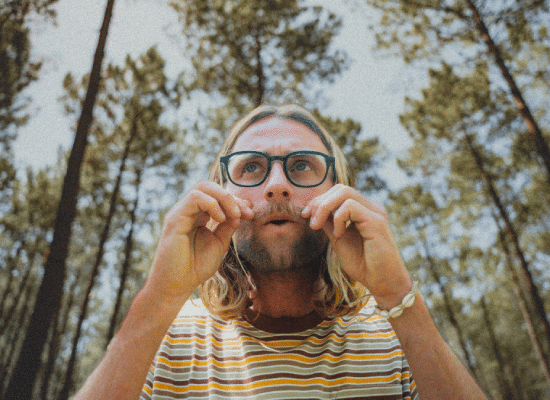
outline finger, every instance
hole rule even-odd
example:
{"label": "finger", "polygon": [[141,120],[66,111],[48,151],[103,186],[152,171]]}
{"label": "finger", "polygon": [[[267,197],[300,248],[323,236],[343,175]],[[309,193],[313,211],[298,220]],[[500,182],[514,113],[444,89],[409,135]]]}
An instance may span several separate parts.
{"label": "finger", "polygon": [[344,235],[348,229],[351,222],[355,223],[355,227],[359,226],[368,225],[368,222],[372,217],[374,213],[357,201],[352,199],[348,199],[333,213],[334,236],[338,238]]}
{"label": "finger", "polygon": [[210,195],[200,191],[194,191],[190,196],[190,201],[192,205],[189,211],[195,216],[203,215],[204,213],[214,220],[220,223],[226,220],[227,216],[218,200]]}
{"label": "finger", "polygon": [[312,229],[318,229],[325,224],[327,219],[347,200],[353,200],[375,213],[383,216],[386,215],[385,210],[382,206],[368,199],[356,190],[350,187],[342,185],[337,185],[322,195],[317,197],[310,202],[302,214],[302,217],[306,218],[311,217],[311,225]]}
{"label": "finger", "polygon": [[213,234],[218,238],[223,245],[225,252],[229,245],[231,239],[234,233],[240,224],[240,220],[228,220],[228,221],[218,224],[214,230],[213,229]]}
{"label": "finger", "polygon": [[218,184],[213,182],[202,181],[197,184],[195,188],[200,191],[210,196],[218,202],[225,216],[232,219],[239,219],[241,216],[241,210],[246,209],[246,204],[238,201],[236,197],[224,188]]}
{"label": "finger", "polygon": [[377,203],[369,199],[355,189],[341,184],[338,184],[333,187],[323,194],[313,199],[303,211],[306,215],[311,212],[313,208],[324,202],[329,202],[338,201],[338,197],[350,198],[355,200],[362,204],[374,212],[383,215],[386,213],[384,207]]}
{"label": "finger", "polygon": [[247,200],[239,198],[235,196],[234,196],[240,208],[241,212],[241,218],[248,219],[253,219],[254,217],[254,213],[252,209],[253,203],[249,200]]}

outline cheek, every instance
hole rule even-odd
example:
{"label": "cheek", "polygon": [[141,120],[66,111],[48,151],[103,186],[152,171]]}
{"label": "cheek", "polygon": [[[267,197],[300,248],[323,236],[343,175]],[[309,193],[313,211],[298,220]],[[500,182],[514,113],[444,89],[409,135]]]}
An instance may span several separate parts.
{"label": "cheek", "polygon": [[302,190],[295,192],[295,196],[301,204],[307,205],[310,201],[319,196],[325,193],[333,186],[332,182],[324,182],[323,184],[317,187],[312,188],[308,189],[304,188]]}
{"label": "cheek", "polygon": [[235,232],[233,236],[233,239],[238,249],[239,244],[243,242],[244,241],[249,241],[252,236],[253,232],[253,226],[252,221],[248,220],[241,220],[241,222],[239,226]]}

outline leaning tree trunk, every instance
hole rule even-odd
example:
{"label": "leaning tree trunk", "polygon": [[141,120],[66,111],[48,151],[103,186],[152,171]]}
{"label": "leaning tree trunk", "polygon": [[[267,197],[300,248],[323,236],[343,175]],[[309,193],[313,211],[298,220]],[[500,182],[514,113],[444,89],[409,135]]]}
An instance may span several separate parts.
{"label": "leaning tree trunk", "polygon": [[[59,389],[54,387],[53,386],[53,378],[56,368],[55,361],[59,355],[59,351],[61,340],[61,336],[66,332],[66,328],[68,324],[70,312],[75,303],[76,292],[80,279],[82,269],[78,269],[73,285],[71,285],[65,308],[65,314],[56,318],[52,331],[52,337],[51,339],[47,362],[44,368],[44,373],[41,392],[41,399],[46,400],[49,398],[57,398],[57,396],[47,396],[52,391]],[[58,325],[62,321],[61,326]]]}
{"label": "leaning tree trunk", "polygon": [[488,332],[495,357],[499,366],[499,370],[497,373],[499,382],[501,380],[501,387],[503,391],[503,399],[508,400],[512,400],[517,398],[516,393],[517,388],[514,388],[503,372],[505,371],[505,364],[502,355],[502,351],[495,334],[494,325],[490,316],[487,304],[484,297],[481,297],[480,302],[486,327]]}
{"label": "leaning tree trunk", "polygon": [[31,399],[36,377],[41,365],[41,357],[47,337],[51,319],[58,314],[62,296],[66,270],[66,261],[71,233],[72,223],[76,214],[76,206],[78,194],[80,187],[80,177],[81,167],[88,140],[88,134],[93,118],[93,110],[99,87],[101,67],[104,56],[104,51],[115,0],[107,0],[107,4],[95,54],[86,95],[76,131],[75,138],[68,163],[54,228],[53,237],[50,247],[50,252],[44,267],[44,275],[35,304],[22,349],[19,355],[17,363],[6,393],[6,399]]}
{"label": "leaning tree trunk", "polygon": [[120,276],[120,281],[109,329],[106,339],[106,345],[107,347],[114,335],[119,315],[126,281],[131,264],[131,256],[133,248],[133,238],[136,220],[136,213],[139,203],[139,190],[141,183],[142,169],[138,169],[136,172],[136,196],[133,207],[130,213],[130,229],[126,239],[124,257],[124,261],[121,267]]}
{"label": "leaning tree trunk", "polygon": [[429,251],[425,238],[423,238],[422,242],[432,277],[439,287],[443,295],[444,304],[447,316],[447,317],[453,328],[457,337],[465,359],[467,367],[473,376],[477,376],[471,357],[464,340],[464,335],[453,310],[451,303],[451,297],[446,287],[441,282],[441,278],[435,261]]}
{"label": "leaning tree trunk", "polygon": [[31,274],[33,267],[31,263],[27,269],[22,279],[18,289],[18,292],[11,295],[12,299],[12,303],[6,313],[2,314],[2,319],[0,325],[0,336],[4,335],[5,331],[10,324],[11,320],[14,316],[19,305],[23,301],[28,301],[28,298],[25,297],[26,288],[32,283]]}
{"label": "leaning tree trunk", "polygon": [[[481,155],[474,145],[472,135],[466,135],[466,143],[474,159],[479,172],[486,186],[487,190],[495,204],[499,212],[500,218],[505,222],[505,229],[508,237],[520,262],[521,270],[525,283],[525,290],[531,299],[541,323],[541,327],[548,344],[550,347],[550,326],[545,309],[543,301],[534,282],[527,260],[519,243],[519,237],[505,208],[494,186],[493,179],[486,170],[483,160]],[[545,364],[548,367],[548,359],[544,354]]]}
{"label": "leaning tree trunk", "polygon": [[104,227],[100,239],[96,259],[92,268],[90,279],[84,296],[80,314],[76,329],[75,335],[73,339],[71,355],[68,364],[64,385],[59,397],[60,400],[68,400],[73,380],[72,378],[76,363],[77,349],[79,339],[81,335],[83,323],[87,315],[89,299],[102,261],[112,221],[116,210],[117,200],[122,182],[122,177],[126,169],[126,163],[129,156],[132,143],[137,134],[137,116],[133,121],[130,134],[127,140],[121,162],[116,182],[113,191],[111,195],[109,208]]}
{"label": "leaning tree trunk", "polygon": [[33,290],[35,286],[31,283],[25,288],[25,294],[27,301],[23,302],[22,308],[18,313],[18,319],[12,322],[12,326],[8,330],[6,336],[10,339],[6,340],[11,344],[2,349],[2,354],[1,358],[2,362],[2,368],[1,385],[2,390],[6,389],[7,381],[10,371],[14,370],[15,366],[15,356],[21,351],[23,339],[19,336],[19,329],[24,330],[26,326],[28,326],[29,305],[35,297],[36,291]]}
{"label": "leaning tree trunk", "polygon": [[533,116],[519,88],[505,63],[501,53],[498,47],[495,43],[490,35],[487,27],[477,8],[472,0],[466,0],[469,7],[473,15],[477,28],[486,44],[489,51],[493,56],[497,65],[501,72],[509,87],[519,112],[523,119],[529,133],[533,140],[536,151],[546,168],[547,174],[547,181],[550,185],[550,148],[544,137],[540,128],[537,122]]}
{"label": "leaning tree trunk", "polygon": [[526,327],[529,337],[538,360],[545,379],[550,383],[550,367],[547,359],[544,354],[539,338],[536,334],[533,321],[529,312],[526,300],[521,289],[520,281],[513,264],[512,257],[508,247],[506,238],[507,234],[500,226],[498,216],[494,215],[495,220],[500,231],[498,235],[499,243],[502,248],[506,258],[507,265],[511,275],[515,293]]}

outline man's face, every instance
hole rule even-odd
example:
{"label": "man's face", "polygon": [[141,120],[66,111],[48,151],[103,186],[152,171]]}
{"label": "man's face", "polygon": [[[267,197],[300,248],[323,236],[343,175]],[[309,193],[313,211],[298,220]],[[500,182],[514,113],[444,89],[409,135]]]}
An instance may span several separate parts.
{"label": "man's face", "polygon": [[[271,272],[305,268],[326,250],[328,239],[323,230],[315,231],[309,228],[308,221],[300,217],[301,210],[314,198],[332,187],[332,177],[334,173],[331,169],[326,179],[321,185],[310,188],[297,187],[288,181],[284,172],[282,162],[273,162],[270,174],[259,187],[240,187],[229,182],[227,189],[238,197],[250,201],[255,214],[254,221],[243,220],[235,234],[234,239],[239,254],[260,271]],[[247,128],[238,138],[231,152],[247,150],[261,151],[270,155],[285,155],[296,150],[313,150],[328,154],[328,150],[317,135],[306,126],[292,120],[277,118],[271,118],[257,122]]]}

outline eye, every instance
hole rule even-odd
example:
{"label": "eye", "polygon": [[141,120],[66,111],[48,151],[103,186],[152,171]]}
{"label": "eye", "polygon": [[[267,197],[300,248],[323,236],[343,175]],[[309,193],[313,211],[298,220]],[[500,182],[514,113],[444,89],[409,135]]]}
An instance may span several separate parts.
{"label": "eye", "polygon": [[251,163],[246,164],[243,169],[243,173],[254,173],[258,171],[259,167],[260,167],[258,163],[254,162],[249,162]]}
{"label": "eye", "polygon": [[306,172],[312,170],[312,168],[311,163],[305,160],[296,160],[291,167],[292,172],[293,171],[302,172]]}

